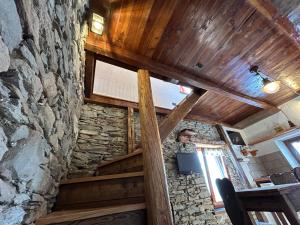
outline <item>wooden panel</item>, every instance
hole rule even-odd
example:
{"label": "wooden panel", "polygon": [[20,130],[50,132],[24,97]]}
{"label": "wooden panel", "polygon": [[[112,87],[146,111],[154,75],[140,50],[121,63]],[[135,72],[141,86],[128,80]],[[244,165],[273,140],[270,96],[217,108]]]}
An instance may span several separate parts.
{"label": "wooden panel", "polygon": [[135,152],[124,157],[117,159],[105,164],[99,166],[97,170],[97,175],[105,175],[119,173],[137,172],[143,170],[143,161],[142,150],[136,150]]}
{"label": "wooden panel", "polygon": [[260,109],[238,102],[232,100],[228,98],[215,94],[209,91],[198,103],[192,110],[189,114],[195,115],[199,114],[210,119],[219,123],[231,124],[232,125],[242,119],[247,117],[252,114],[259,111]]}
{"label": "wooden panel", "polygon": [[[235,101],[228,103],[228,108],[234,109],[236,113],[228,112],[227,107],[212,112],[221,116],[217,120],[229,123],[233,125],[247,117],[261,111],[235,102],[241,101],[256,107],[266,108],[270,105],[279,105],[296,96],[291,89],[283,85],[277,94],[268,95],[261,91],[261,79],[250,73],[249,68],[253,65],[258,65],[263,74],[271,79],[278,79],[284,82],[287,78],[295,81],[299,86],[298,91],[300,91],[300,52],[296,42],[292,40],[298,34],[291,28],[290,23],[297,27],[300,23],[299,17],[300,5],[298,1],[289,0],[285,1],[275,0],[236,0],[228,1],[212,0],[208,1],[204,0],[175,1],[171,0],[162,1],[156,0],[121,0],[119,1],[112,1],[111,16],[107,25],[107,33],[100,37],[90,33],[87,41],[89,49],[113,58],[135,67],[148,69],[156,74],[170,77],[193,86],[208,89],[220,95],[215,98],[231,97]],[[278,16],[272,17],[274,10],[267,6],[271,1],[284,18]],[[261,6],[266,7],[268,16],[261,11]],[[193,116],[207,116],[208,113],[202,115],[201,111]],[[210,103],[217,107],[218,99]],[[96,45],[102,45],[102,50],[95,48]],[[200,69],[196,63],[200,63],[204,66]],[[150,63],[155,62],[155,66]],[[291,36],[286,35],[289,32]]]}
{"label": "wooden panel", "polygon": [[[277,105],[289,96],[294,96],[293,92],[287,88],[283,87],[281,92],[275,95],[267,95],[261,92],[261,83],[259,78],[254,76],[248,71],[251,65],[259,65],[262,71],[269,77],[277,78],[279,75],[296,77],[299,72],[299,52],[297,48],[286,36],[282,34],[263,16],[259,13],[245,1],[236,0],[232,1],[206,1],[206,4],[200,1],[190,4],[181,3],[174,12],[173,17],[158,46],[153,58],[165,64],[171,65],[189,72],[193,72],[223,86],[251,96],[273,102]],[[203,68],[199,69],[196,65],[198,61],[203,64]],[[294,69],[287,69],[292,65]],[[201,19],[197,19],[199,15],[201,15]]]}
{"label": "wooden panel", "polygon": [[35,223],[38,225],[55,224],[81,224],[80,220],[81,221],[86,221],[89,219],[96,218],[102,217],[104,220],[105,216],[112,215],[129,212],[127,213],[133,213],[137,211],[142,211],[146,208],[144,203],[140,203],[138,204],[130,204],[118,206],[107,207],[90,209],[74,210],[60,211],[51,213],[38,219],[39,220]]}
{"label": "wooden panel", "polygon": [[[290,21],[289,18],[285,17],[283,13],[284,13],[287,13],[290,4],[293,7],[297,8],[300,4],[300,3],[296,1],[294,2],[289,2],[289,6],[288,4],[287,6],[287,1],[280,1],[286,3],[279,3],[278,1],[274,1],[275,5],[276,3],[282,10],[284,12],[282,13],[281,14],[281,10],[276,8],[276,6],[272,4],[272,2],[268,0],[263,0],[265,1],[259,0],[247,0],[251,3],[250,4],[254,6],[259,12],[273,23],[274,23],[277,28],[281,31],[290,39],[300,48],[300,36],[297,30],[297,23],[299,23],[300,25],[300,21],[294,21]],[[298,14],[298,20],[300,19],[300,17]],[[294,27],[293,23],[294,22],[296,23]]]}
{"label": "wooden panel", "polygon": [[169,199],[167,181],[160,137],[159,134],[157,120],[154,108],[149,72],[144,70],[139,70],[138,73],[139,107],[140,116],[141,134],[142,144],[144,152],[143,153],[145,180],[145,193],[147,209],[147,217],[148,225],[172,225],[171,209]]}
{"label": "wooden panel", "polygon": [[88,219],[75,221],[71,222],[55,223],[55,225],[92,225],[90,224],[104,225],[146,225],[146,215],[145,211],[136,211],[132,212],[127,212],[106,216],[96,218],[92,218]]}
{"label": "wooden panel", "polygon": [[[60,185],[60,189],[55,206],[55,210],[70,209],[79,208],[108,206],[121,204],[134,203],[144,200],[144,183],[142,174],[138,176],[127,176],[118,178],[110,179],[97,179],[97,177],[92,177],[91,179],[84,182],[69,182],[65,184]],[[75,179],[80,180],[81,178]]]}

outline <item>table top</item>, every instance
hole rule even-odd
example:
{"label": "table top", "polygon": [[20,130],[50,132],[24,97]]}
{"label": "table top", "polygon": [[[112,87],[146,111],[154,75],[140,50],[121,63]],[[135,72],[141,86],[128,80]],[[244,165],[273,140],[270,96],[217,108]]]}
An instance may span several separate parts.
{"label": "table top", "polygon": [[270,183],[271,182],[270,177],[271,176],[266,176],[268,177],[263,177],[254,179],[255,182],[258,183]]}
{"label": "table top", "polygon": [[292,191],[299,190],[300,192],[300,183],[294,183],[292,184],[286,184],[280,185],[266,186],[257,188],[240,190],[241,191],[236,191],[237,195],[240,197],[256,196],[275,195],[288,193]]}

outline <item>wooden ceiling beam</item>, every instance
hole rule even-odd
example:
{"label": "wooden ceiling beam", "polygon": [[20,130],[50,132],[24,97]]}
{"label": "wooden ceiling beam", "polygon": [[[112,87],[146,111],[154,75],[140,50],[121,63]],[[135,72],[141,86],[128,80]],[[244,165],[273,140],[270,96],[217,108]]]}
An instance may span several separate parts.
{"label": "wooden ceiling beam", "polygon": [[268,103],[248,96],[223,87],[221,88],[216,84],[212,82],[202,78],[201,75],[195,75],[175,68],[161,63],[141,55],[136,54],[127,50],[114,46],[106,42],[102,41],[91,33],[88,36],[87,41],[85,46],[86,50],[102,55],[106,56],[138,68],[143,68],[148,70],[156,74],[170,78],[178,80],[190,86],[214,92],[221,95],[256,107],[265,109],[270,108],[274,108],[274,106]]}
{"label": "wooden ceiling beam", "polygon": [[[100,95],[92,94],[89,98],[85,98],[84,101],[86,103],[114,106],[124,108],[131,107],[137,110],[139,109],[138,104],[139,103],[118,99],[114,98]],[[209,124],[215,125],[217,124],[221,124],[228,127],[233,127],[228,124],[225,124],[220,121],[214,120],[210,118],[204,116],[198,115],[193,115],[189,114],[183,119],[188,120],[190,120],[202,122]],[[155,107],[156,113],[159,114],[164,115],[168,115],[170,114],[172,110],[160,107]]]}
{"label": "wooden ceiling beam", "polygon": [[196,90],[195,92],[188,96],[175,108],[168,115],[159,125],[159,130],[160,134],[161,142],[163,142],[177,125],[180,121],[184,119],[185,117],[199,101],[201,98],[208,91],[202,90]]}
{"label": "wooden ceiling beam", "polygon": [[296,28],[292,22],[286,17],[280,14],[279,10],[274,6],[270,0],[248,0],[249,3],[259,12],[273,24],[276,28],[282,32],[300,49],[300,34],[298,33]]}

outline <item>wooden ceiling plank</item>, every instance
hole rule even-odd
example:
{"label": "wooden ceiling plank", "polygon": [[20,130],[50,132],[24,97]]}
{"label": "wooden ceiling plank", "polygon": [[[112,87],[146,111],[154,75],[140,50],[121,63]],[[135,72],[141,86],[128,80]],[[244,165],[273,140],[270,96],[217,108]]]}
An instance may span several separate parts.
{"label": "wooden ceiling plank", "polygon": [[163,64],[153,60],[141,55],[136,54],[108,43],[93,39],[92,36],[88,36],[85,48],[90,51],[113,58],[122,62],[141,68],[145,68],[154,73],[170,78],[178,80],[194,87],[212,91],[216,93],[247,104],[252,105],[259,108],[271,108],[275,106],[260,100],[238,93],[233,90],[222,88],[216,84],[212,82],[202,78],[198,75],[191,74]]}
{"label": "wooden ceiling plank", "polygon": [[273,24],[282,32],[300,49],[300,35],[297,31],[297,29],[291,21],[286,17],[280,14],[279,10],[268,0],[248,0],[249,3],[254,7]]}
{"label": "wooden ceiling plank", "polygon": [[163,142],[177,125],[180,121],[184,119],[194,106],[198,103],[200,99],[207,91],[203,90],[196,90],[195,92],[185,98],[182,102],[172,110],[170,114],[159,124],[159,131],[162,144]]}
{"label": "wooden ceiling plank", "polygon": [[143,41],[142,37],[147,26],[146,25],[149,18],[149,16],[152,10],[153,5],[155,1],[156,0],[138,0],[136,4],[135,6],[134,4],[133,12],[130,19],[130,23],[125,41],[125,48],[131,51],[136,51],[139,49],[139,45],[141,41]]}
{"label": "wooden ceiling plank", "polygon": [[174,10],[175,9],[178,2],[178,0],[173,0],[171,1],[155,1],[158,3],[163,3],[160,7],[157,14],[156,13],[157,10],[154,10],[155,14],[156,15],[152,15],[152,19],[149,19],[147,24],[150,29],[144,32],[144,34],[142,38],[138,52],[143,55],[150,57],[152,57],[153,54],[171,18]]}

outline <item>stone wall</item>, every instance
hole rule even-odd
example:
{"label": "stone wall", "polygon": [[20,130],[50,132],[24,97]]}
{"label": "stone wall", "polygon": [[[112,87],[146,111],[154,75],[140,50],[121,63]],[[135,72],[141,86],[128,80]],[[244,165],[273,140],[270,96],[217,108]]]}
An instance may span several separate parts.
{"label": "stone wall", "polygon": [[118,156],[127,154],[127,110],[123,108],[108,107],[91,104],[85,104],[82,108],[82,112],[79,121],[79,135],[77,145],[73,152],[71,167],[69,173],[69,177],[80,177],[93,175],[96,171],[97,165],[101,162],[109,161]]}
{"label": "stone wall", "polygon": [[[170,199],[174,209],[176,224],[180,225],[203,224],[221,224],[226,225],[231,223],[225,213],[220,213],[216,216],[214,209],[206,183],[203,175],[195,175],[187,176],[179,175],[177,169],[175,161],[175,155],[177,151],[196,151],[196,144],[187,144],[184,148],[180,143],[176,142],[176,136],[179,131],[185,128],[190,128],[197,132],[196,138],[206,143],[220,143],[220,138],[218,133],[214,126],[192,121],[181,121],[163,144],[164,155],[170,195]],[[95,172],[97,164],[104,161],[110,160],[116,156],[127,154],[127,109],[89,104],[85,104],[79,122],[79,135],[77,147],[73,154],[71,166],[70,177],[89,176]],[[238,174],[232,156],[228,150],[223,150],[229,170],[230,176],[236,188],[240,189],[245,187]],[[136,143],[140,143],[140,136],[139,115],[135,112],[134,117],[136,137]],[[159,122],[162,120],[163,116],[157,116]]]}
{"label": "stone wall", "polygon": [[33,224],[37,217],[44,214],[51,208],[60,180],[66,173],[70,159],[70,155],[76,142],[78,130],[78,119],[82,102],[84,59],[83,42],[84,19],[86,0],[0,0],[0,154],[0,223],[6,225]]}
{"label": "stone wall", "polygon": [[[193,129],[196,133],[195,139],[202,140],[203,143],[220,144],[220,138],[218,133],[214,126],[193,121],[181,121],[168,137],[163,144],[164,155],[168,180],[170,199],[174,211],[175,219],[175,225],[222,224],[231,224],[231,223],[225,212],[216,215],[204,176],[203,174],[183,175],[179,174],[176,165],[176,152],[193,152],[197,150],[195,143],[189,143],[184,146],[180,143],[176,142],[176,138],[179,131],[186,128]],[[228,168],[231,179],[234,184],[235,188],[240,189],[245,187],[239,176],[232,160],[232,157],[228,150],[223,149],[223,152],[225,156],[225,162]]]}

